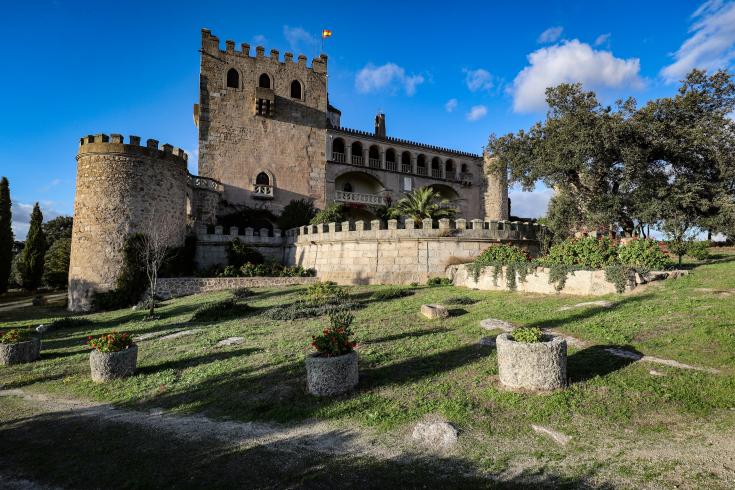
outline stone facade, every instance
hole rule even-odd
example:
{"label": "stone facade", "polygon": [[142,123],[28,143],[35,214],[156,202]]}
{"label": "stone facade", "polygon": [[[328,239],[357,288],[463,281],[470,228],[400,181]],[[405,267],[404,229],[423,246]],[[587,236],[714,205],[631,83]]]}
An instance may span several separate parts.
{"label": "stone facade", "polygon": [[109,136],[101,134],[81,139],[77,160],[77,173],[69,277],[69,309],[73,311],[90,310],[93,292],[113,289],[123,264],[123,247],[128,236],[133,233],[146,231],[158,223],[169,223],[175,230],[172,246],[182,245],[186,233],[187,155],[181,150],[165,144],[159,149],[158,141],[149,139],[146,146],[141,146],[139,137],[131,136],[129,143],[124,143],[122,135],[114,134]]}

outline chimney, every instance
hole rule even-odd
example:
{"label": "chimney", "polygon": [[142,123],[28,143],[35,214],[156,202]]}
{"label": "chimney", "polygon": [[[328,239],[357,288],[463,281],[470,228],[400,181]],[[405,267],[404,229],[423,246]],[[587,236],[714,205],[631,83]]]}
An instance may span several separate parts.
{"label": "chimney", "polygon": [[375,136],[379,138],[386,138],[386,134],[385,113],[378,113],[375,118]]}

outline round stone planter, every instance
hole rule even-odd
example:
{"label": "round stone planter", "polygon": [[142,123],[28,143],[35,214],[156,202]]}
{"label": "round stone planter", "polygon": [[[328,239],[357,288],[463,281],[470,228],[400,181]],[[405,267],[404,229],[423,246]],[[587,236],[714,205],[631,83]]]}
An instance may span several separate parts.
{"label": "round stone planter", "polygon": [[104,382],[132,375],[136,369],[138,348],[137,345],[133,345],[127,349],[120,351],[107,353],[94,350],[90,353],[90,359],[91,377],[94,382]]}
{"label": "round stone planter", "polygon": [[41,342],[39,338],[32,338],[34,339],[22,342],[7,344],[0,344],[0,365],[9,365],[32,362],[40,358]]}
{"label": "round stone planter", "polygon": [[544,335],[542,342],[532,343],[515,342],[510,333],[504,333],[497,336],[496,342],[499,377],[502,384],[510,388],[546,391],[562,388],[567,385],[567,345],[564,339],[558,336]]}
{"label": "round stone planter", "polygon": [[340,394],[348,391],[354,388],[358,382],[358,356],[356,350],[349,353],[334,357],[322,357],[317,354],[311,354],[306,358],[307,380],[308,391],[312,394],[318,396],[330,396]]}

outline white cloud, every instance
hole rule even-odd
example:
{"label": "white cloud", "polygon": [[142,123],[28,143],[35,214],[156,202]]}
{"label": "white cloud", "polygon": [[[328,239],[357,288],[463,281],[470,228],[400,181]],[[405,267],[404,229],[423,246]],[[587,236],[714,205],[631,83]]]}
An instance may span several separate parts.
{"label": "white cloud", "polygon": [[666,81],[670,83],[679,81],[690,71],[695,68],[710,70],[710,69],[727,68],[735,58],[735,2],[724,3],[718,0],[710,0],[702,4],[692,15],[693,24],[689,28],[690,37],[685,41],[673,55],[675,61],[661,70],[661,74]]}
{"label": "white cloud", "polygon": [[447,112],[451,113],[452,112],[456,109],[458,105],[458,101],[456,98],[452,98],[447,101],[444,106],[446,111]]}
{"label": "white cloud", "polygon": [[639,77],[640,61],[636,58],[625,59],[617,58],[609,51],[595,50],[589,45],[576,39],[551,46],[538,49],[528,55],[529,66],[525,67],[516,77],[510,90],[513,96],[513,107],[515,112],[532,112],[546,108],[545,97],[545,88],[565,83],[582,83],[586,89],[601,89],[642,88],[643,80]]}
{"label": "white cloud", "polygon": [[542,44],[555,42],[559,39],[563,32],[563,26],[555,26],[547,29],[540,34],[537,40],[537,42]]}
{"label": "white cloud", "polygon": [[484,90],[488,91],[492,89],[494,85],[493,76],[486,70],[481,68],[474,70],[465,69],[466,76],[465,80],[467,86],[470,91],[475,92],[480,90]]}
{"label": "white cloud", "polygon": [[267,39],[264,35],[260,34],[253,36],[252,41],[252,45],[253,44],[257,46],[265,46],[267,43]]}
{"label": "white cloud", "polygon": [[511,189],[509,196],[511,200],[511,207],[510,214],[517,217],[526,218],[538,218],[546,215],[549,201],[554,196],[554,191],[550,189],[537,187],[533,192],[526,192]]}
{"label": "white cloud", "polygon": [[283,30],[283,34],[293,52],[309,51],[314,49],[319,43],[317,39],[311,34],[301,27],[289,27],[288,25],[284,25]]}
{"label": "white cloud", "polygon": [[393,63],[387,63],[378,67],[370,63],[358,72],[355,81],[355,85],[358,92],[365,93],[376,92],[382,90],[390,90],[394,93],[397,86],[402,86],[407,95],[411,96],[415,94],[417,86],[426,81],[422,75],[406,75],[405,69]]}
{"label": "white cloud", "polygon": [[606,34],[602,34],[597,37],[594,43],[594,46],[599,46],[608,42],[611,36],[611,33],[604,33]]}
{"label": "white cloud", "polygon": [[486,106],[482,105],[478,105],[472,107],[466,116],[467,120],[472,121],[476,121],[483,118],[487,115],[487,110]]}

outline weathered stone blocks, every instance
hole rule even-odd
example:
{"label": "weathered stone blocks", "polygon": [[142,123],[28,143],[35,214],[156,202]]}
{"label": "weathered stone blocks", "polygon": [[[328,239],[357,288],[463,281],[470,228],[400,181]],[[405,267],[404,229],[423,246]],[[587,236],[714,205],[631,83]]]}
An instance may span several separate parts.
{"label": "weathered stone blocks", "polygon": [[316,354],[309,355],[306,359],[307,379],[307,386],[310,393],[316,396],[330,396],[340,394],[348,391],[354,388],[358,382],[358,355],[356,350],[344,355],[332,357],[322,357]]}
{"label": "weathered stone blocks", "polygon": [[92,380],[99,383],[125,377],[132,375],[135,371],[137,363],[137,357],[138,349],[137,345],[134,345],[122,351],[105,353],[94,350],[90,353],[90,360],[91,376]]}
{"label": "weathered stone blocks", "polygon": [[567,342],[562,338],[557,336],[545,335],[543,341],[534,343],[526,343],[513,341],[511,333],[501,333],[496,339],[499,376],[501,383],[509,388],[547,391],[562,388],[567,385]]}
{"label": "weathered stone blocks", "polygon": [[41,342],[39,338],[34,338],[28,341],[6,344],[0,342],[0,365],[11,365],[32,362],[40,358]]}
{"label": "weathered stone blocks", "polygon": [[439,304],[425,304],[421,306],[421,314],[427,318],[432,319],[443,318],[447,318],[449,315],[447,308]]}

